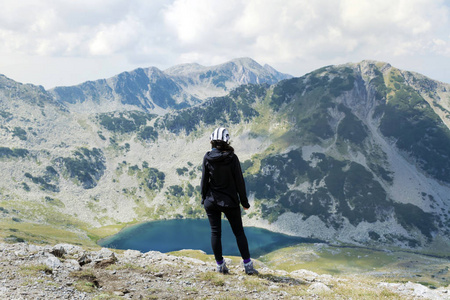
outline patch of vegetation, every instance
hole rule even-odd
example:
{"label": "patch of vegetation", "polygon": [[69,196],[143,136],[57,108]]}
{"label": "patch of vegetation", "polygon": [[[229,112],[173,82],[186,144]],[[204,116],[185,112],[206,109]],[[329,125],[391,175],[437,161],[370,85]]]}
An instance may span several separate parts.
{"label": "patch of vegetation", "polygon": [[76,289],[82,292],[91,293],[95,291],[100,285],[95,275],[91,269],[86,269],[79,271],[75,271],[71,273],[70,272],[70,276],[76,279],[77,279],[75,286]]}
{"label": "patch of vegetation", "polygon": [[375,87],[375,97],[378,101],[379,100],[385,99],[388,91],[388,89],[386,86],[383,74],[375,67],[371,68],[375,74],[375,76],[370,80],[369,84]]}
{"label": "patch of vegetation", "polygon": [[98,131],[97,133],[100,138],[101,139],[105,141],[106,141],[106,138],[101,131]]}
{"label": "patch of vegetation", "polygon": [[380,130],[385,136],[394,138],[396,141],[396,146],[410,154],[422,169],[435,178],[446,182],[450,182],[450,161],[447,156],[450,152],[450,131],[435,113],[428,103],[412,88],[401,84],[401,88],[388,97],[388,101],[385,107],[383,107],[383,115],[380,126]]}
{"label": "patch of vegetation", "polygon": [[18,237],[15,235],[10,235],[4,238],[4,240],[5,242],[10,243],[23,243],[26,241],[22,238],[20,237]]}
{"label": "patch of vegetation", "polygon": [[182,187],[178,185],[168,186],[168,195],[171,195],[175,197],[181,197],[185,195]]}
{"label": "patch of vegetation", "polygon": [[225,284],[224,276],[222,274],[212,271],[206,271],[208,272],[201,273],[198,277],[198,279],[202,281],[206,281],[216,286],[224,286]]}
{"label": "patch of vegetation", "polygon": [[145,126],[139,131],[138,136],[140,138],[143,140],[148,141],[156,141],[158,138],[158,133],[153,127],[149,126]]}
{"label": "patch of vegetation", "polygon": [[0,110],[0,117],[3,117],[1,118],[7,119],[13,116],[11,113],[6,111]]}
{"label": "patch of vegetation", "polygon": [[22,183],[22,187],[25,191],[29,192],[31,190],[27,183],[23,182]]}
{"label": "patch of vegetation", "polygon": [[25,177],[31,179],[31,181],[35,184],[39,185],[41,190],[49,191],[57,193],[60,191],[59,186],[54,184],[51,184],[49,179],[45,177],[38,176],[34,176],[27,172],[27,173],[24,174]]}
{"label": "patch of vegetation", "polygon": [[148,168],[144,170],[146,174],[144,178],[144,181],[147,187],[151,190],[160,190],[164,187],[165,179],[165,174],[157,169],[155,168]]}
{"label": "patch of vegetation", "polygon": [[61,208],[65,207],[64,203],[61,200],[57,199],[47,196],[44,197],[45,202],[58,207],[63,207]]}
{"label": "patch of vegetation", "polygon": [[349,74],[345,77],[334,77],[330,82],[329,87],[329,91],[332,96],[337,97],[340,95],[344,92],[353,89],[354,85],[355,77],[351,74]]}
{"label": "patch of vegetation", "polygon": [[[377,283],[381,281],[394,282],[424,282],[424,285],[444,286],[445,288],[450,283],[450,279],[448,271],[450,264],[448,260],[444,258],[429,257],[419,254],[402,251],[397,251],[392,249],[388,251],[383,250],[344,246],[344,247],[322,244],[303,244],[295,246],[284,248],[274,251],[259,258],[267,267],[283,270],[290,272],[301,269],[310,270],[319,274],[323,274],[340,275],[341,278],[355,274],[358,275],[368,272],[373,273],[366,280],[372,279]],[[333,288],[335,293],[339,292],[340,288]],[[421,274],[417,277],[413,274]]]}
{"label": "patch of vegetation", "polygon": [[14,137],[18,137],[19,139],[24,141],[27,140],[27,134],[25,130],[19,127],[14,127],[13,132],[12,130],[13,136]]}
{"label": "patch of vegetation", "polygon": [[4,158],[2,157],[9,158],[23,158],[29,155],[29,151],[25,149],[19,148],[13,148],[11,149],[7,147],[0,147],[0,158]]}
{"label": "patch of vegetation", "polygon": [[251,168],[253,166],[253,162],[251,160],[247,160],[243,162],[241,162],[241,169],[244,174],[249,168]]}
{"label": "patch of vegetation", "polygon": [[316,142],[320,142],[316,138],[326,139],[331,138],[334,134],[333,130],[329,124],[329,118],[330,120],[329,114],[324,111],[317,111],[310,116],[300,121],[300,125],[303,129],[308,130],[310,134]]}
{"label": "patch of vegetation", "polygon": [[21,274],[26,276],[39,274],[40,273],[44,273],[48,275],[49,275],[53,273],[53,271],[51,268],[44,264],[39,264],[37,265],[25,265],[20,267],[20,272]]}
{"label": "patch of vegetation", "polygon": [[[141,112],[122,112],[118,113],[107,113],[98,115],[97,118],[101,126],[110,131],[123,134],[128,133],[135,132],[142,127],[146,125],[148,121],[155,117],[155,115],[153,115]],[[149,134],[149,129],[145,129],[148,131],[142,134]]]}
{"label": "patch of vegetation", "polygon": [[271,99],[270,106],[277,112],[283,104],[286,104],[292,101],[294,95],[298,93],[302,93],[306,89],[307,85],[305,82],[305,77],[299,78],[294,78],[286,80],[280,82],[274,87],[273,92]]}
{"label": "patch of vegetation", "polygon": [[386,193],[382,187],[373,177],[372,173],[364,168],[363,166],[353,162],[345,162],[339,161],[321,154],[314,154],[320,161],[311,173],[307,173],[309,178],[315,180],[324,178],[325,183],[329,193],[339,201],[338,210],[341,215],[349,219],[350,223],[355,225],[362,221],[373,222],[384,219],[387,213],[388,207],[392,205],[388,199]]}
{"label": "patch of vegetation", "polygon": [[98,148],[94,148],[91,150],[83,147],[73,153],[73,157],[59,158],[56,161],[60,162],[64,168],[66,173],[72,178],[76,180],[77,183],[81,184],[83,188],[90,189],[96,186],[98,181],[104,173],[106,167],[105,162],[105,158],[102,151]]}
{"label": "patch of vegetation", "polygon": [[183,210],[183,213],[186,218],[204,218],[206,217],[205,210],[199,205],[194,206],[188,205],[186,205]]}
{"label": "patch of vegetation", "polygon": [[[9,231],[13,231],[17,238],[30,243],[39,244],[50,244],[67,243],[92,247],[96,247],[96,244],[80,231],[87,227],[82,223],[53,209],[51,205],[44,209],[42,205],[37,205],[34,203],[30,203],[26,209],[22,209],[21,213],[25,214],[26,219],[30,220],[38,218],[43,222],[51,225],[44,225],[39,223],[27,222],[13,222],[2,219],[0,222],[0,238],[6,238]],[[74,228],[81,229],[74,232]]]}
{"label": "patch of vegetation", "polygon": [[224,124],[237,124],[241,122],[247,122],[260,114],[251,106],[259,99],[264,96],[267,88],[267,85],[245,85],[237,88],[228,95],[223,97],[215,97],[206,102],[201,105],[181,110],[171,114],[167,114],[156,121],[154,126],[157,128],[165,128],[172,132],[177,134],[184,131],[189,134],[195,130],[200,124],[211,125],[219,123]]}
{"label": "patch of vegetation", "polygon": [[45,172],[44,178],[48,181],[53,180],[57,181],[58,180],[60,175],[59,174],[53,166],[47,166]]}
{"label": "patch of vegetation", "polygon": [[358,145],[366,138],[368,137],[368,131],[367,126],[363,124],[361,120],[360,120],[346,107],[342,105],[339,105],[339,110],[345,113],[345,117],[340,122],[337,129],[338,137],[346,141],[348,141]]}
{"label": "patch of vegetation", "polygon": [[181,176],[185,174],[185,173],[189,171],[186,167],[182,167],[184,168],[177,168],[176,170],[177,174]]}
{"label": "patch of vegetation", "polygon": [[310,216],[315,215],[319,217],[324,220],[331,220],[332,216],[330,212],[333,202],[326,189],[324,188],[320,188],[312,194],[306,194],[300,191],[292,190],[294,191],[289,191],[280,197],[279,202],[286,210],[296,213],[302,213],[305,219]]}
{"label": "patch of vegetation", "polygon": [[[271,98],[270,106],[276,111],[284,107],[281,112],[285,120],[292,125],[283,136],[287,144],[292,144],[300,140],[308,144],[322,144],[324,141],[334,137],[335,133],[331,125],[334,121],[330,115],[329,108],[335,108],[336,105],[333,100],[345,92],[353,89],[355,80],[352,68],[332,68],[328,67],[324,69],[316,71],[299,78],[295,78],[281,82],[274,89]],[[343,125],[350,123],[346,120]],[[289,103],[289,106],[282,106],[282,105]]]}
{"label": "patch of vegetation", "polygon": [[289,189],[288,185],[295,183],[297,178],[305,174],[309,166],[302,158],[300,150],[294,150],[286,154],[270,156],[261,160],[261,168],[257,175],[247,175],[245,178],[248,190],[254,192],[256,197],[260,199],[271,199],[288,191]]}
{"label": "patch of vegetation", "polygon": [[430,241],[432,238],[432,233],[437,231],[437,228],[435,224],[436,220],[436,217],[430,213],[425,212],[417,206],[411,204],[395,203],[394,208],[396,213],[396,217],[400,224],[401,224],[406,228],[410,228],[415,227],[421,231],[423,235],[425,235]]}

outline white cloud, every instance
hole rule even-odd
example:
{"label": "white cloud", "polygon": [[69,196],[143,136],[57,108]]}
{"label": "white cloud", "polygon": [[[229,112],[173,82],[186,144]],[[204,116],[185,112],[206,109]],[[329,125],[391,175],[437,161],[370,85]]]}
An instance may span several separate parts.
{"label": "white cloud", "polygon": [[[444,0],[339,0],[286,0],[282,2],[270,0],[152,0],[86,0],[68,1],[46,0],[3,0],[0,12],[0,73],[17,74],[14,65],[46,60],[49,74],[40,76],[21,72],[18,80],[27,80],[50,87],[56,85],[77,83],[69,81],[77,76],[77,82],[94,78],[86,78],[86,74],[93,74],[98,68],[95,60],[118,62],[115,66],[102,63],[102,74],[114,75],[119,66],[129,69],[154,65],[163,69],[179,63],[196,62],[207,65],[221,63],[236,57],[249,56],[262,63],[268,63],[281,70],[298,76],[324,65],[359,61],[363,59],[374,59],[402,63],[399,67],[422,72],[434,78],[449,81],[450,37],[448,33],[450,12],[448,2]],[[58,74],[58,62],[64,57],[64,65],[68,66],[73,57],[73,69],[70,78],[64,79],[65,74]],[[429,67],[430,73],[426,73],[427,67],[424,63],[418,64],[418,57],[427,57],[429,61],[445,61],[438,66]],[[22,57],[19,62],[11,61],[11,57]]]}
{"label": "white cloud", "polygon": [[128,17],[117,24],[109,25],[111,26],[99,25],[95,35],[90,43],[89,49],[91,54],[96,55],[110,55],[126,49],[132,45],[137,43],[140,35],[143,31],[142,27],[142,23],[132,17]]}

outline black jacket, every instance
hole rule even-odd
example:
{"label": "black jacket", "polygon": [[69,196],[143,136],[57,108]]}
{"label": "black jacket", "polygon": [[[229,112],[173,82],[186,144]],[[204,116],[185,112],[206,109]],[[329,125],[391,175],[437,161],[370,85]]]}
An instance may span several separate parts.
{"label": "black jacket", "polygon": [[239,160],[237,156],[232,152],[221,152],[215,148],[205,154],[203,161],[202,176],[201,184],[202,204],[207,200],[213,202],[222,207],[239,207],[240,202],[244,208],[249,208],[250,206],[247,198],[245,184]]}

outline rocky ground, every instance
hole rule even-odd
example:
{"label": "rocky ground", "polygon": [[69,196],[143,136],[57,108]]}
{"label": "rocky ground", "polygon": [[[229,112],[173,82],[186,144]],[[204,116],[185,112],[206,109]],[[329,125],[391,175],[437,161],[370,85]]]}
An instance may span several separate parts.
{"label": "rocky ground", "polygon": [[178,252],[175,256],[153,251],[145,253],[132,250],[123,251],[106,249],[85,249],[78,246],[63,244],[52,246],[39,246],[23,243],[14,244],[0,244],[0,299],[187,299],[380,299],[450,299],[450,287],[434,289],[415,283],[380,282],[380,280],[362,276],[341,276],[321,275],[305,270],[290,272],[269,269],[260,262],[255,260],[255,265],[260,271],[259,275],[246,276],[238,260],[227,258],[231,274],[225,275],[214,272],[215,266],[213,260],[193,258],[195,253],[200,257],[209,257],[197,251]]}

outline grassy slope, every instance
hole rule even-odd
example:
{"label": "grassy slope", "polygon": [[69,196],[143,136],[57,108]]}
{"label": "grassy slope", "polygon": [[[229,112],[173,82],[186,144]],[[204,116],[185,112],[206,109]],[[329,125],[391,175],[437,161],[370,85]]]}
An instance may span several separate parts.
{"label": "grassy slope", "polygon": [[[289,272],[302,269],[312,271],[318,274],[327,274],[344,278],[347,277],[356,276],[363,281],[408,282],[408,281],[422,284],[431,287],[447,287],[450,283],[450,260],[399,251],[380,251],[353,247],[343,248],[318,244],[302,244],[300,245],[281,249],[257,258],[257,265],[265,265],[272,269],[283,270]],[[209,262],[214,262],[213,255],[207,255],[200,251],[190,250],[181,250],[170,254],[190,257]],[[235,264],[240,264],[241,258],[239,257],[226,256]]]}

